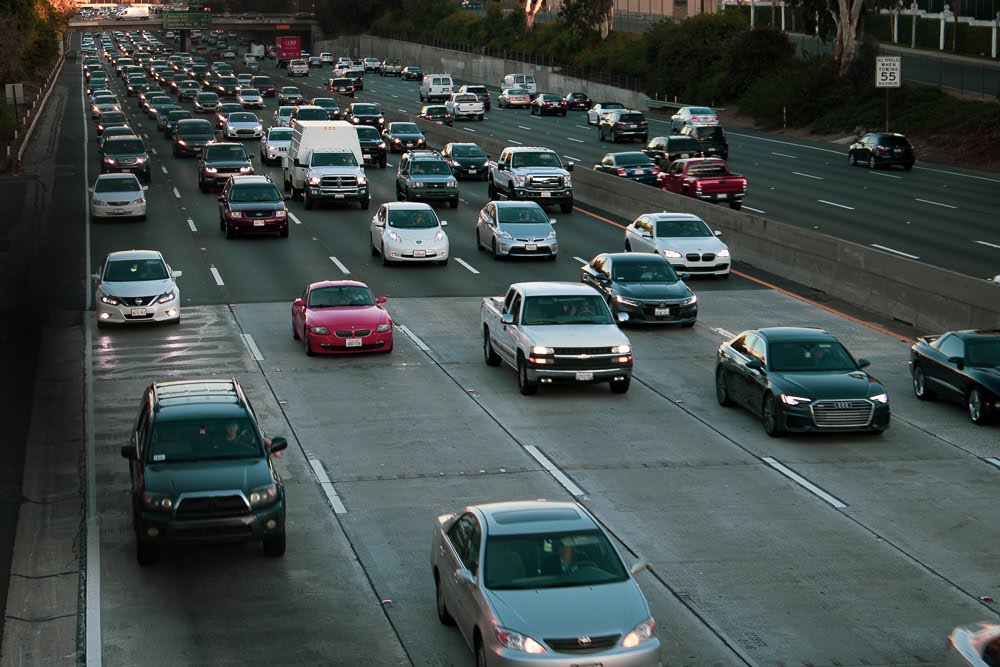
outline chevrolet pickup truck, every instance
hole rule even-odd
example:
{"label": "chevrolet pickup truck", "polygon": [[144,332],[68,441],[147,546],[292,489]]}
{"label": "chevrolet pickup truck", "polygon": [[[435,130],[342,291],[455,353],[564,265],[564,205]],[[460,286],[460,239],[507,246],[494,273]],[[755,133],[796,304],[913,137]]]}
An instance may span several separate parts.
{"label": "chevrolet pickup truck", "polygon": [[559,203],[562,213],[571,213],[573,209],[573,194],[571,177],[569,173],[575,167],[571,161],[564,166],[555,151],[542,147],[517,146],[504,148],[495,165],[491,163],[489,175],[488,195],[490,200],[498,199],[500,194],[511,200],[532,200],[542,205]]}
{"label": "chevrolet pickup truck", "polygon": [[478,96],[472,93],[453,93],[445,103],[446,107],[456,121],[462,118],[477,118],[481,121],[484,119],[485,107],[484,103],[479,100]]}
{"label": "chevrolet pickup truck", "polygon": [[[624,393],[628,391],[632,374],[633,359],[630,341],[621,330],[601,294],[588,285],[564,282],[525,282],[512,284],[504,296],[486,297],[481,304],[481,324],[485,364],[495,367],[505,362],[517,371],[519,391],[524,395],[535,394],[540,383],[581,383],[608,382],[613,393]],[[618,322],[627,321],[628,315],[623,312],[618,315]]]}
{"label": "chevrolet pickup truck", "polygon": [[743,175],[731,174],[725,161],[717,158],[691,158],[675,160],[668,169],[660,173],[657,184],[664,190],[710,202],[728,202],[732,210],[740,210],[747,190],[747,180]]}

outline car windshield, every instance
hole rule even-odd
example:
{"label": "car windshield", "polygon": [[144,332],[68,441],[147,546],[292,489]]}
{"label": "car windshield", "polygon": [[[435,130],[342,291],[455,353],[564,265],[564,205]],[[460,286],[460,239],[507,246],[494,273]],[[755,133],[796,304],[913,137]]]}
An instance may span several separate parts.
{"label": "car windshield", "polygon": [[369,126],[360,126],[356,127],[359,140],[364,141],[381,141],[381,136],[376,128]]}
{"label": "car windshield", "polygon": [[231,202],[268,202],[270,203],[282,201],[281,195],[277,189],[273,184],[266,183],[262,184],[258,184],[236,185],[231,189],[229,197]]}
{"label": "car windshield", "polygon": [[966,354],[965,358],[967,365],[974,367],[983,367],[987,368],[1000,367],[1000,338],[993,338],[995,339],[971,340],[966,342]]}
{"label": "car windshield", "polygon": [[551,295],[527,297],[524,304],[522,324],[526,325],[575,324],[612,324],[613,320],[607,305],[600,295]]}
{"label": "car windshield", "polygon": [[161,259],[156,258],[148,259],[114,260],[108,262],[102,279],[106,282],[132,282],[158,280],[165,280],[168,276],[165,265]]}
{"label": "car windshield", "polygon": [[672,267],[668,262],[646,261],[625,261],[619,260],[614,263],[612,277],[614,281],[622,283],[674,283],[678,281],[678,276]]}
{"label": "car windshield", "polygon": [[352,111],[356,115],[377,115],[380,113],[377,106],[370,104],[354,104]]}
{"label": "car windshield", "polygon": [[429,161],[416,161],[411,163],[410,174],[423,175],[449,175],[452,173],[450,167],[442,161],[435,160]]}
{"label": "car windshield", "polygon": [[212,102],[218,101],[218,96],[214,93],[202,93],[197,96],[198,101],[203,103]]}
{"label": "car windshield", "polygon": [[135,155],[144,153],[145,149],[141,139],[135,138],[133,139],[118,139],[110,140],[105,144],[104,149],[105,154],[110,155]]}
{"label": "car windshield", "polygon": [[205,149],[205,161],[214,161],[218,160],[233,161],[242,161],[247,159],[246,151],[242,145],[214,145]]}
{"label": "car windshield", "polygon": [[259,122],[255,114],[242,112],[234,112],[229,114],[228,120],[232,123],[257,123]]}
{"label": "car windshield", "polygon": [[498,222],[502,224],[535,223],[549,223],[549,219],[546,213],[537,205],[519,205],[515,206],[497,206],[497,212]]}
{"label": "car windshield", "polygon": [[425,210],[409,210],[403,209],[390,211],[388,218],[388,226],[400,229],[425,229],[438,227],[439,223],[436,216],[433,211]]}
{"label": "car windshield", "polygon": [[390,134],[420,134],[420,131],[418,127],[415,123],[393,123],[390,130]]}
{"label": "car windshield", "polygon": [[214,130],[208,120],[198,124],[187,125],[182,121],[178,123],[177,131],[180,136],[192,138],[204,138],[202,137],[214,138]]}
{"label": "car windshield", "polygon": [[223,115],[227,115],[235,112],[239,112],[243,110],[243,106],[238,103],[225,103],[220,105],[218,113]]}
{"label": "car windshield", "polygon": [[291,116],[291,112],[294,107],[288,106],[283,106],[278,108],[277,113],[279,118],[287,118]]}
{"label": "car windshield", "polygon": [[113,123],[123,123],[127,120],[123,112],[111,111],[102,114],[101,119],[101,123],[105,125]]}
{"label": "car windshield", "polygon": [[772,371],[787,372],[848,372],[857,370],[857,365],[847,351],[838,341],[780,341],[770,343],[767,355],[768,366]]}
{"label": "car windshield", "polygon": [[357,166],[357,161],[353,152],[338,152],[334,153],[328,152],[317,152],[312,155],[311,166],[319,167],[328,166]]}
{"label": "car windshield", "polygon": [[246,97],[260,97],[260,92],[256,89],[250,88],[246,88],[241,90],[241,96]]}
{"label": "car windshield", "polygon": [[658,238],[696,238],[713,236],[707,225],[701,219],[683,219],[679,220],[656,220],[656,234]]}
{"label": "car windshield", "polygon": [[511,166],[515,168],[520,167],[562,167],[561,163],[557,156],[551,152],[527,152],[523,153],[514,153],[511,158]]}
{"label": "car windshield", "polygon": [[287,86],[282,89],[282,93],[286,95],[301,95],[299,88]]}
{"label": "car windshield", "polygon": [[95,185],[95,193],[103,193],[112,192],[116,193],[133,192],[137,193],[141,191],[141,187],[138,181],[134,176],[128,175],[124,176],[104,177],[98,179]]}
{"label": "car windshield", "polygon": [[258,458],[264,456],[264,451],[252,422],[247,417],[235,417],[228,419],[206,419],[198,420],[158,421],[153,429],[149,442],[147,462],[158,463],[170,463],[226,459]]}
{"label": "car windshield", "polygon": [[598,530],[582,532],[492,536],[487,540],[483,565],[484,587],[491,589],[541,589],[599,585],[622,582],[628,579],[628,571],[605,535]]}
{"label": "car windshield", "polygon": [[476,145],[456,145],[452,147],[451,154],[453,157],[462,158],[483,158],[485,155],[481,148]]}
{"label": "car windshield", "polygon": [[274,128],[268,133],[268,141],[290,141],[293,135],[293,130],[286,128]]}
{"label": "car windshield", "polygon": [[687,170],[687,174],[698,176],[725,176],[729,173],[725,164],[719,161],[713,161],[709,162],[701,162],[689,164]]}
{"label": "car windshield", "polygon": [[652,164],[652,161],[649,157],[642,153],[623,153],[615,155],[615,164],[618,166],[648,166]]}
{"label": "car windshield", "polygon": [[319,106],[325,109],[336,109],[340,107],[335,100],[331,98],[314,98],[310,103],[315,106]]}
{"label": "car windshield", "polygon": [[333,286],[314,289],[310,292],[308,307],[313,308],[337,307],[346,306],[372,306],[376,304],[371,292],[366,287],[348,285],[346,286]]}

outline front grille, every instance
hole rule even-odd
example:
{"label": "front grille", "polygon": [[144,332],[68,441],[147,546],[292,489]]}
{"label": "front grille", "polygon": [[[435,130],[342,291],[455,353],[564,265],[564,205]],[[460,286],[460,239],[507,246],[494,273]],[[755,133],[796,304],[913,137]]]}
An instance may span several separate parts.
{"label": "front grille", "polygon": [[579,348],[554,348],[554,354],[559,355],[579,355],[583,354],[592,355],[608,355],[613,353],[610,347],[581,347]]}
{"label": "front grille", "polygon": [[346,330],[334,330],[335,335],[342,338],[361,337],[367,336],[371,334],[371,329],[357,329],[353,331],[348,329]]}
{"label": "front grille", "polygon": [[324,176],[321,180],[321,187],[357,187],[357,180],[355,176]]}
{"label": "front grille", "polygon": [[109,201],[105,203],[107,206],[120,207],[124,207],[128,205],[129,201]]}
{"label": "front grille", "polygon": [[606,650],[615,646],[619,639],[620,635],[614,634],[605,636],[585,637],[563,638],[548,638],[544,639],[545,643],[556,652],[565,653],[587,653]]}
{"label": "front grille", "polygon": [[557,189],[562,187],[562,176],[533,176],[528,179],[529,187],[540,189]]}
{"label": "front grille", "polygon": [[142,296],[138,297],[126,297],[121,300],[124,306],[134,306],[138,307],[145,306],[152,304],[156,297],[154,296]]}
{"label": "front grille", "polygon": [[240,167],[220,167],[216,169],[218,174],[236,174],[240,173]]}
{"label": "front grille", "polygon": [[243,211],[243,217],[253,219],[270,218],[275,216],[275,210],[267,210]]}
{"label": "front grille", "polygon": [[861,399],[853,400],[826,400],[814,402],[811,408],[813,420],[817,427],[826,428],[854,428],[867,426],[870,422],[874,411],[874,404],[867,400]]}
{"label": "front grille", "polygon": [[196,519],[235,516],[239,516],[249,514],[250,508],[242,496],[238,495],[227,495],[225,496],[214,496],[187,498],[183,498],[179,503],[176,510],[176,517],[182,519]]}
{"label": "front grille", "polygon": [[237,132],[238,135],[253,135],[255,134],[255,130],[238,129]]}

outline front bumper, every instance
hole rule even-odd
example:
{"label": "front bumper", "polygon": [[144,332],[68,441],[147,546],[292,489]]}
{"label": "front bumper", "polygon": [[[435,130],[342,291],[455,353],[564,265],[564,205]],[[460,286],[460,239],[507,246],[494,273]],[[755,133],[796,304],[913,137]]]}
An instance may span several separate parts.
{"label": "front bumper", "polygon": [[333,333],[326,335],[309,334],[309,341],[313,352],[335,354],[349,354],[380,351],[385,352],[391,351],[393,346],[393,333],[391,329],[385,333],[373,332],[367,336],[359,337],[346,336],[342,337]]}
{"label": "front bumper", "polygon": [[242,516],[179,520],[163,514],[144,512],[140,515],[137,524],[139,538],[143,543],[166,544],[193,544],[227,542],[238,542],[263,539],[282,534],[285,529],[285,506],[283,496],[272,505]]}
{"label": "front bumper", "polygon": [[778,412],[780,428],[790,432],[881,432],[889,427],[891,419],[891,412],[889,404],[875,404],[869,418],[851,422],[841,426],[829,425],[820,425],[819,420],[814,415],[814,406],[819,403],[833,403],[837,401],[816,401],[812,403],[792,406],[778,402],[779,407]]}
{"label": "front bumper", "polygon": [[288,148],[284,147],[279,148],[273,147],[267,147],[265,151],[266,159],[270,161],[279,161],[287,154]]}
{"label": "front bumper", "polygon": [[465,178],[477,178],[475,179],[485,178],[489,172],[489,164],[487,163],[480,166],[456,165],[452,165],[452,172],[455,177],[460,179]]}
{"label": "front bumper", "polygon": [[551,652],[543,654],[531,654],[502,647],[492,637],[485,646],[488,664],[504,667],[584,667],[590,665],[605,667],[661,667],[660,657],[661,647],[658,639],[654,637],[635,648],[628,649],[616,648],[598,652],[577,654]]}
{"label": "front bumper", "polygon": [[182,155],[188,155],[197,156],[202,154],[207,144],[182,144],[178,142],[175,145],[177,152]]}
{"label": "front bumper", "polygon": [[310,185],[308,187],[308,193],[310,198],[318,200],[341,201],[364,201],[370,198],[367,186],[359,187],[355,189],[346,189],[334,187],[325,187],[321,185]]}
{"label": "front bumper", "polygon": [[692,324],[697,321],[698,309],[697,303],[685,305],[668,302],[642,302],[638,305],[620,302],[616,298],[612,303],[613,312],[623,312],[629,315],[628,323],[667,324]]}
{"label": "front bumper", "polygon": [[104,219],[119,218],[142,217],[146,215],[146,203],[134,205],[123,205],[119,206],[115,205],[91,203],[91,217]]}
{"label": "front bumper", "polygon": [[263,109],[265,105],[264,104],[263,99],[259,99],[261,100],[242,102],[241,103],[245,109],[254,108]]}
{"label": "front bumper", "polygon": [[228,128],[224,131],[224,137],[231,139],[255,139],[259,141],[263,135],[263,130],[235,130]]}
{"label": "front bumper", "polygon": [[167,303],[161,304],[154,299],[152,303],[144,306],[135,306],[122,304],[115,306],[104,303],[97,299],[97,317],[99,323],[122,324],[147,323],[175,321],[180,318],[180,304],[176,298]]}
{"label": "front bumper", "polygon": [[633,358],[630,354],[593,359],[563,358],[545,359],[554,363],[542,364],[529,360],[526,370],[529,381],[539,381],[547,383],[576,383],[581,382],[594,383],[607,382],[613,380],[630,378],[632,374]]}
{"label": "front bumper", "polygon": [[422,140],[418,141],[412,140],[413,141],[387,142],[387,145],[393,153],[402,153],[411,150],[420,150],[426,148],[426,142]]}
{"label": "front bumper", "polygon": [[496,244],[497,255],[501,256],[548,257],[553,257],[558,255],[559,246],[556,239],[531,242],[515,239],[499,239],[498,237]]}
{"label": "front bumper", "polygon": [[389,260],[399,262],[433,262],[442,261],[448,258],[450,248],[448,242],[434,242],[417,244],[413,242],[394,242],[387,239],[384,243],[383,250]]}
{"label": "front bumper", "polygon": [[419,188],[411,187],[407,189],[406,198],[409,201],[433,202],[450,201],[458,202],[459,198],[459,193],[458,188],[431,188],[421,187]]}
{"label": "front bumper", "polygon": [[141,179],[148,181],[150,177],[150,168],[149,163],[127,165],[109,164],[102,161],[101,166],[101,173],[133,173]]}
{"label": "front bumper", "polygon": [[551,190],[534,190],[515,186],[514,191],[514,198],[520,200],[530,200],[537,201],[542,204],[550,203],[556,204],[574,201],[572,188],[557,189]]}

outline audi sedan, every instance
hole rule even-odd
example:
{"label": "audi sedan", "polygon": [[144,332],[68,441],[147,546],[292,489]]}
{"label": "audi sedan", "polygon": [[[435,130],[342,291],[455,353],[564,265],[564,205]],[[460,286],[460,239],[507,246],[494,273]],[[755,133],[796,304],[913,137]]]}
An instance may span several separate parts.
{"label": "audi sedan", "polygon": [[739,404],[761,419],[766,433],[774,438],[789,432],[830,432],[863,431],[882,434],[890,425],[889,398],[885,388],[877,379],[863,370],[871,362],[862,358],[856,360],[834,336],[818,328],[792,327],[773,327],[746,331],[721,345],[718,351],[715,378],[717,402],[724,407]]}
{"label": "audi sedan", "polygon": [[558,253],[559,246],[556,232],[553,226],[556,222],[555,218],[550,218],[538,203],[523,201],[490,201],[480,212],[477,222],[477,249],[487,248],[495,259],[512,256],[543,257],[554,260]]}
{"label": "audi sedan", "polygon": [[972,422],[978,425],[990,423],[1000,416],[1000,330],[963,330],[937,335],[919,337],[910,352],[910,365],[914,395],[921,400],[932,400],[937,398],[964,405]]}
{"label": "audi sedan", "polygon": [[176,281],[183,273],[171,269],[160,252],[148,250],[130,250],[110,253],[102,263],[99,272],[90,276],[96,286],[95,298],[98,328],[110,324],[120,324],[162,322],[178,323],[181,317],[179,291]]}
{"label": "audi sedan", "polygon": [[303,342],[306,355],[325,353],[391,352],[393,347],[393,321],[382,305],[388,301],[384,296],[375,297],[366,283],[350,280],[324,281],[309,284],[292,305],[292,325],[294,338]]}
{"label": "audi sedan", "polygon": [[600,172],[621,177],[641,183],[652,185],[656,185],[659,168],[644,152],[634,152],[609,153],[604,156],[599,164],[594,165],[594,170]]}
{"label": "audi sedan", "polygon": [[476,665],[523,665],[535,667],[564,667],[590,665],[625,667],[660,666],[660,643],[655,634],[656,624],[647,602],[634,577],[647,566],[641,561],[628,566],[604,528],[578,503],[535,500],[474,505],[457,512],[438,516],[433,526],[431,556],[438,619],[445,625],[455,625],[475,655]]}
{"label": "audi sedan", "polygon": [[602,293],[608,302],[616,321],[620,321],[617,314],[623,312],[628,314],[628,323],[679,324],[683,327],[691,327],[696,323],[698,310],[697,297],[683,280],[688,274],[678,274],[664,257],[650,253],[603,253],[581,267],[581,281]]}

